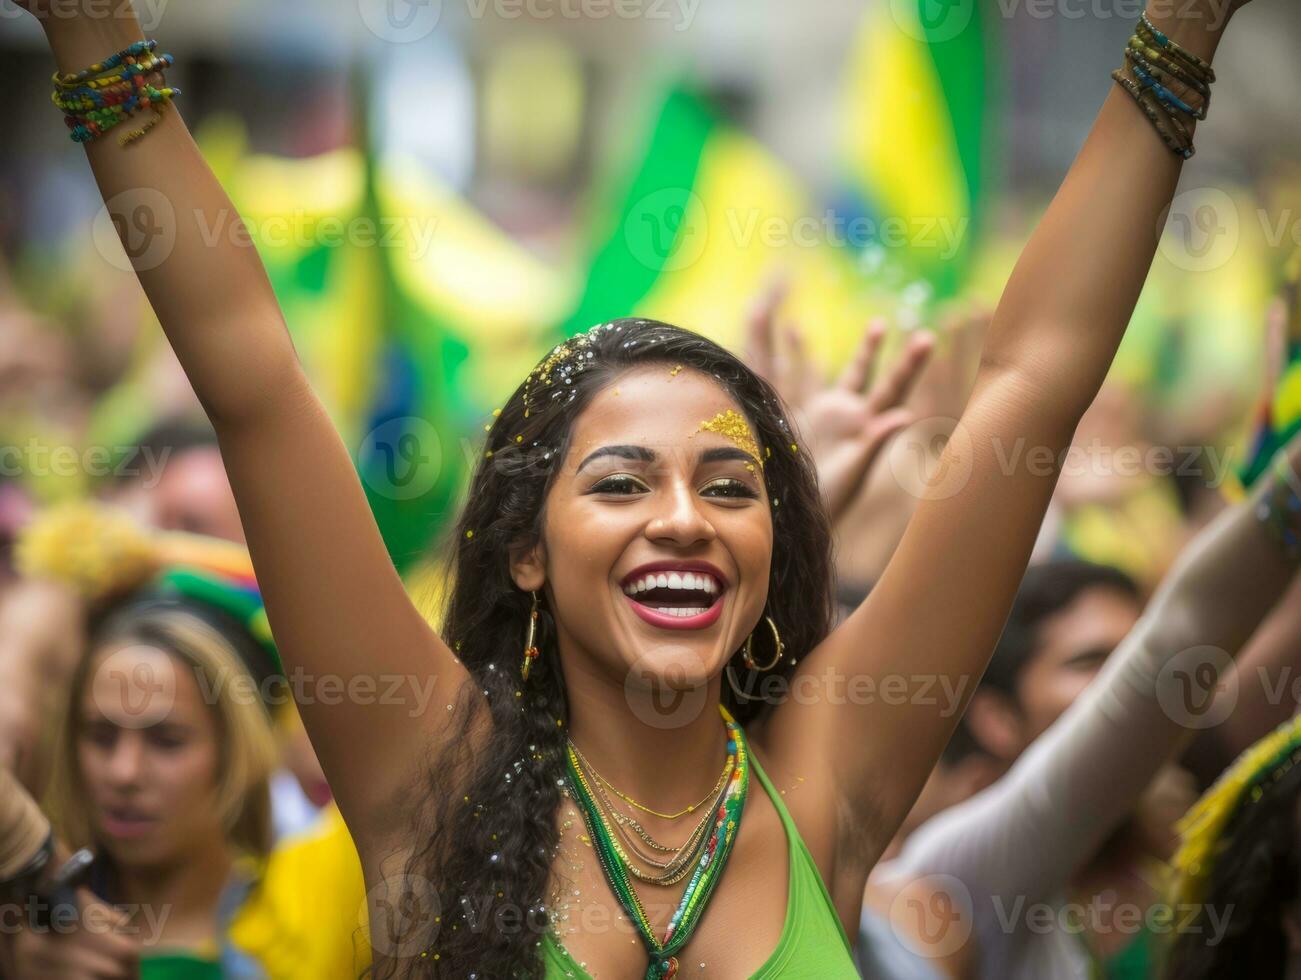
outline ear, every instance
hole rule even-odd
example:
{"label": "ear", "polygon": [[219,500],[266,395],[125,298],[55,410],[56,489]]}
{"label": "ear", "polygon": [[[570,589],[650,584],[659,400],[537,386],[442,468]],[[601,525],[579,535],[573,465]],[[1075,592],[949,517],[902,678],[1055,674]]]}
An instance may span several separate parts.
{"label": "ear", "polygon": [[1004,763],[1011,764],[1025,747],[1024,743],[1023,724],[1019,709],[1010,697],[1000,691],[989,689],[980,689],[974,694],[965,714],[963,720],[972,736],[985,752]]}
{"label": "ear", "polygon": [[511,551],[511,575],[516,585],[523,591],[530,592],[541,590],[546,582],[546,557],[544,544],[540,541],[528,547]]}

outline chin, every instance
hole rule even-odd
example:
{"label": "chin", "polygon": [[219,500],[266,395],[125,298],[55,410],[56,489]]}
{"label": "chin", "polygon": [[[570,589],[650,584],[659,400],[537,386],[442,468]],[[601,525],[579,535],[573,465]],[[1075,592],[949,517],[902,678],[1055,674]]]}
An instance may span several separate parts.
{"label": "chin", "polygon": [[663,640],[638,643],[633,655],[626,663],[629,688],[643,687],[650,691],[663,690],[687,690],[702,687],[721,672],[727,658],[718,651],[718,638],[695,637],[667,637]]}
{"label": "chin", "polygon": [[170,849],[162,842],[155,837],[146,839],[124,839],[102,836],[103,850],[117,866],[134,870],[161,867],[171,864]]}

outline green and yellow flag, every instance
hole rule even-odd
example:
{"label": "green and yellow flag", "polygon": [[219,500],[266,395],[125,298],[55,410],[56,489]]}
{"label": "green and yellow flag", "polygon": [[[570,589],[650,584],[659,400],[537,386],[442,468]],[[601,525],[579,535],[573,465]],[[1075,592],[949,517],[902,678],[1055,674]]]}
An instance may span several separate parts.
{"label": "green and yellow flag", "polygon": [[617,182],[614,203],[603,210],[586,284],[573,311],[555,334],[560,337],[619,316],[639,315],[663,320],[700,332],[735,350],[742,346],[747,313],[778,275],[790,284],[783,313],[805,326],[811,350],[825,361],[843,359],[861,333],[873,300],[828,215],[821,215],[790,171],[756,140],[724,121],[701,95],[680,87],[667,94],[633,171]]}
{"label": "green and yellow flag", "polygon": [[848,219],[864,230],[855,242],[881,250],[910,274],[928,281],[937,299],[954,295],[962,286],[970,267],[1000,118],[995,49],[998,39],[987,27],[988,15],[977,0],[877,0],[864,17],[848,61],[842,112],[847,191],[842,207]]}

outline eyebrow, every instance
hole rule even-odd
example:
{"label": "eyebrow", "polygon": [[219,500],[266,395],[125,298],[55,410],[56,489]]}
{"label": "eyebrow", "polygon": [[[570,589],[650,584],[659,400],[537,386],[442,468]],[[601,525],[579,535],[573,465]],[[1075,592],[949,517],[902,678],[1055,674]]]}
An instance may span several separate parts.
{"label": "eyebrow", "polygon": [[[598,459],[611,456],[635,461],[654,462],[658,455],[649,448],[632,445],[612,445],[597,449],[588,455],[579,465],[576,473]],[[700,463],[705,464],[723,461],[737,461],[752,464],[756,459],[749,453],[736,447],[714,447],[701,452]]]}
{"label": "eyebrow", "polygon": [[613,456],[634,461],[653,462],[656,458],[656,454],[651,450],[645,447],[630,445],[612,445],[597,449],[588,455],[579,465],[576,472],[581,470],[594,461],[604,457]]}

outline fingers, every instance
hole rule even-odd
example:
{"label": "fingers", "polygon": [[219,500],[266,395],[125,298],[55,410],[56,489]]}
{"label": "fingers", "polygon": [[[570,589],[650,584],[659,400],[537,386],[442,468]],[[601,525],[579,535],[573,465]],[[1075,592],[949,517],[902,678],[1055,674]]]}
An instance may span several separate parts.
{"label": "fingers", "polygon": [[934,339],[928,334],[917,334],[909,340],[897,361],[867,395],[869,408],[873,414],[880,413],[900,405],[905,401],[934,350]]}
{"label": "fingers", "polygon": [[796,325],[789,325],[786,330],[786,354],[780,372],[784,379],[784,397],[793,404],[802,404],[809,393],[819,387],[817,372],[811,366],[802,329]]}
{"label": "fingers", "polygon": [[864,471],[869,470],[880,451],[890,438],[910,425],[915,419],[914,413],[904,408],[892,408],[873,418],[865,428],[862,443],[864,447],[863,467]]}
{"label": "fingers", "polygon": [[867,386],[886,334],[887,325],[884,318],[878,317],[871,321],[858,348],[837,383],[843,389],[857,393],[862,392]]}
{"label": "fingers", "polygon": [[788,281],[782,277],[767,288],[753,307],[747,322],[747,345],[751,368],[775,385],[776,354],[775,349],[775,328],[777,312],[785,300],[788,290]]}
{"label": "fingers", "polygon": [[847,446],[848,452],[837,453],[837,459],[820,469],[825,504],[833,524],[839,520],[856,499],[881,451],[890,438],[913,422],[915,417],[909,409],[894,408],[873,417],[869,420],[857,438]]}

